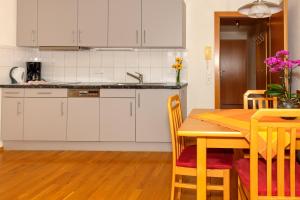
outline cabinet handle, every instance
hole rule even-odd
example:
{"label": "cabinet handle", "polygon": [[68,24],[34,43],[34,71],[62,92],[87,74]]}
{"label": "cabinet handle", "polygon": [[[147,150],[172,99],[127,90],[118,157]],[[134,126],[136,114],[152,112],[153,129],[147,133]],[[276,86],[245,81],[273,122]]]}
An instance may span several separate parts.
{"label": "cabinet handle", "polygon": [[51,92],[39,92],[36,94],[43,95],[51,95],[53,93]]}
{"label": "cabinet handle", "polygon": [[5,94],[21,94],[18,92],[5,92]]}
{"label": "cabinet handle", "polygon": [[141,105],[140,94],[141,93],[138,93],[138,107],[139,109]]}
{"label": "cabinet handle", "polygon": [[144,44],[146,44],[146,30],[144,30]]}
{"label": "cabinet handle", "polygon": [[73,37],[73,43],[75,43],[75,31],[72,31]]}
{"label": "cabinet handle", "polygon": [[61,116],[64,116],[64,102],[61,102]]}
{"label": "cabinet handle", "polygon": [[21,113],[20,109],[21,103],[19,101],[17,104],[17,115],[20,115]]}
{"label": "cabinet handle", "polygon": [[35,31],[33,29],[31,34],[32,38],[32,42],[34,46],[35,43]]}
{"label": "cabinet handle", "polygon": [[79,30],[78,34],[79,33],[78,39],[79,37],[79,43],[81,43],[81,33],[83,33]]}
{"label": "cabinet handle", "polygon": [[132,118],[133,114],[133,104],[134,103],[130,102],[130,115]]}
{"label": "cabinet handle", "polygon": [[139,32],[140,31],[136,30],[136,42],[138,45],[139,41],[138,42],[139,39]]}

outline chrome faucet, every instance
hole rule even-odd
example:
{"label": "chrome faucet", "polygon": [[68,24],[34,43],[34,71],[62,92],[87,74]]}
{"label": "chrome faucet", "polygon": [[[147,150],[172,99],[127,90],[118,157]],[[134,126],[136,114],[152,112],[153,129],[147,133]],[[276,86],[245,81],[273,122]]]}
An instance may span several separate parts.
{"label": "chrome faucet", "polygon": [[143,74],[136,72],[135,72],[137,75],[132,74],[128,72],[127,71],[127,75],[132,77],[133,78],[138,80],[141,85],[143,82]]}

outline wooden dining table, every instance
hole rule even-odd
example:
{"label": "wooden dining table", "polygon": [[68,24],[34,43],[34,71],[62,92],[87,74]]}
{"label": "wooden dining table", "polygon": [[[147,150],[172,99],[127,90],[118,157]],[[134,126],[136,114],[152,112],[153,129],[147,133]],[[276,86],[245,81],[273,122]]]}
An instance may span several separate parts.
{"label": "wooden dining table", "polygon": [[[178,131],[179,136],[197,138],[197,200],[206,200],[207,196],[207,190],[206,157],[207,149],[211,148],[218,149],[250,149],[250,144],[243,134],[239,131],[228,128],[215,123],[202,120],[192,117],[192,116],[203,113],[212,112],[217,110],[198,109],[194,109],[184,121]],[[297,141],[297,149],[300,149],[300,135]]]}

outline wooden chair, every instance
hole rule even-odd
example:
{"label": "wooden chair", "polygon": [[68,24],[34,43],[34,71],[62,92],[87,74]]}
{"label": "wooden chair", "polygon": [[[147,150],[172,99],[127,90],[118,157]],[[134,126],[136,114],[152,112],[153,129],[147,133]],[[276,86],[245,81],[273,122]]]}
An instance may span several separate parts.
{"label": "wooden chair", "polygon": [[[289,110],[275,109],[277,110],[263,109],[256,112],[251,119],[250,159],[241,159],[234,164],[239,176],[239,199],[260,200],[265,200],[269,199],[276,200],[296,200],[300,199],[300,165],[296,163],[296,132],[300,127],[300,122],[290,120],[284,120],[280,121],[271,119],[283,117],[300,117],[300,109]],[[258,132],[265,129],[267,133],[266,142],[266,160],[258,155]],[[272,148],[273,140],[276,135],[277,139],[277,153],[274,159],[272,156]],[[261,121],[267,117],[272,117],[265,121]],[[286,137],[286,133],[290,135],[290,138]],[[289,144],[286,148],[286,141]],[[288,153],[288,158],[284,155]]]}
{"label": "wooden chair", "polygon": [[249,109],[250,105],[252,107],[250,108],[257,110],[255,109],[268,108],[277,108],[278,106],[277,97],[266,97],[265,92],[265,90],[248,90],[244,95],[244,109]]}
{"label": "wooden chair", "polygon": [[[171,196],[171,200],[174,200],[175,192],[175,188],[178,188],[177,198],[180,199],[181,193],[181,188],[188,189],[196,189],[196,184],[191,183],[183,182],[183,176],[192,177],[196,177],[196,173],[197,149],[196,145],[192,145],[188,146],[185,140],[187,138],[180,137],[177,135],[177,131],[182,123],[182,117],[180,99],[178,95],[173,96],[169,97],[168,102],[169,120],[172,143],[172,155],[173,159],[172,180]],[[213,191],[223,191],[223,195],[225,200],[230,200],[230,170],[233,164],[233,156],[231,152],[222,151],[222,154],[218,151],[213,150],[208,152],[207,157],[207,177],[222,178],[224,183],[221,185],[208,185],[207,189]]]}

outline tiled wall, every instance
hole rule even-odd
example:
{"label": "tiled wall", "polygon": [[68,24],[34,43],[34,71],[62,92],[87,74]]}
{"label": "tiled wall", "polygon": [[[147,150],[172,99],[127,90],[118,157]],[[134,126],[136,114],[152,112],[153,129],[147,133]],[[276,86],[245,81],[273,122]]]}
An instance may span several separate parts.
{"label": "tiled wall", "polygon": [[[40,51],[35,49],[4,47],[0,47],[0,82],[4,83],[9,82],[8,74],[11,67],[14,66],[20,66],[25,67],[25,62],[37,57],[42,60],[42,75],[44,79],[48,81],[81,82],[131,82],[136,81],[125,74],[127,72],[139,72],[143,74],[145,82],[175,82],[175,71],[170,67],[175,61],[175,56],[180,56],[186,59],[186,52],[174,50],[148,50],[126,51],[97,51],[93,50],[85,51]],[[185,63],[184,68],[182,71],[182,81],[187,81],[187,67]]]}

